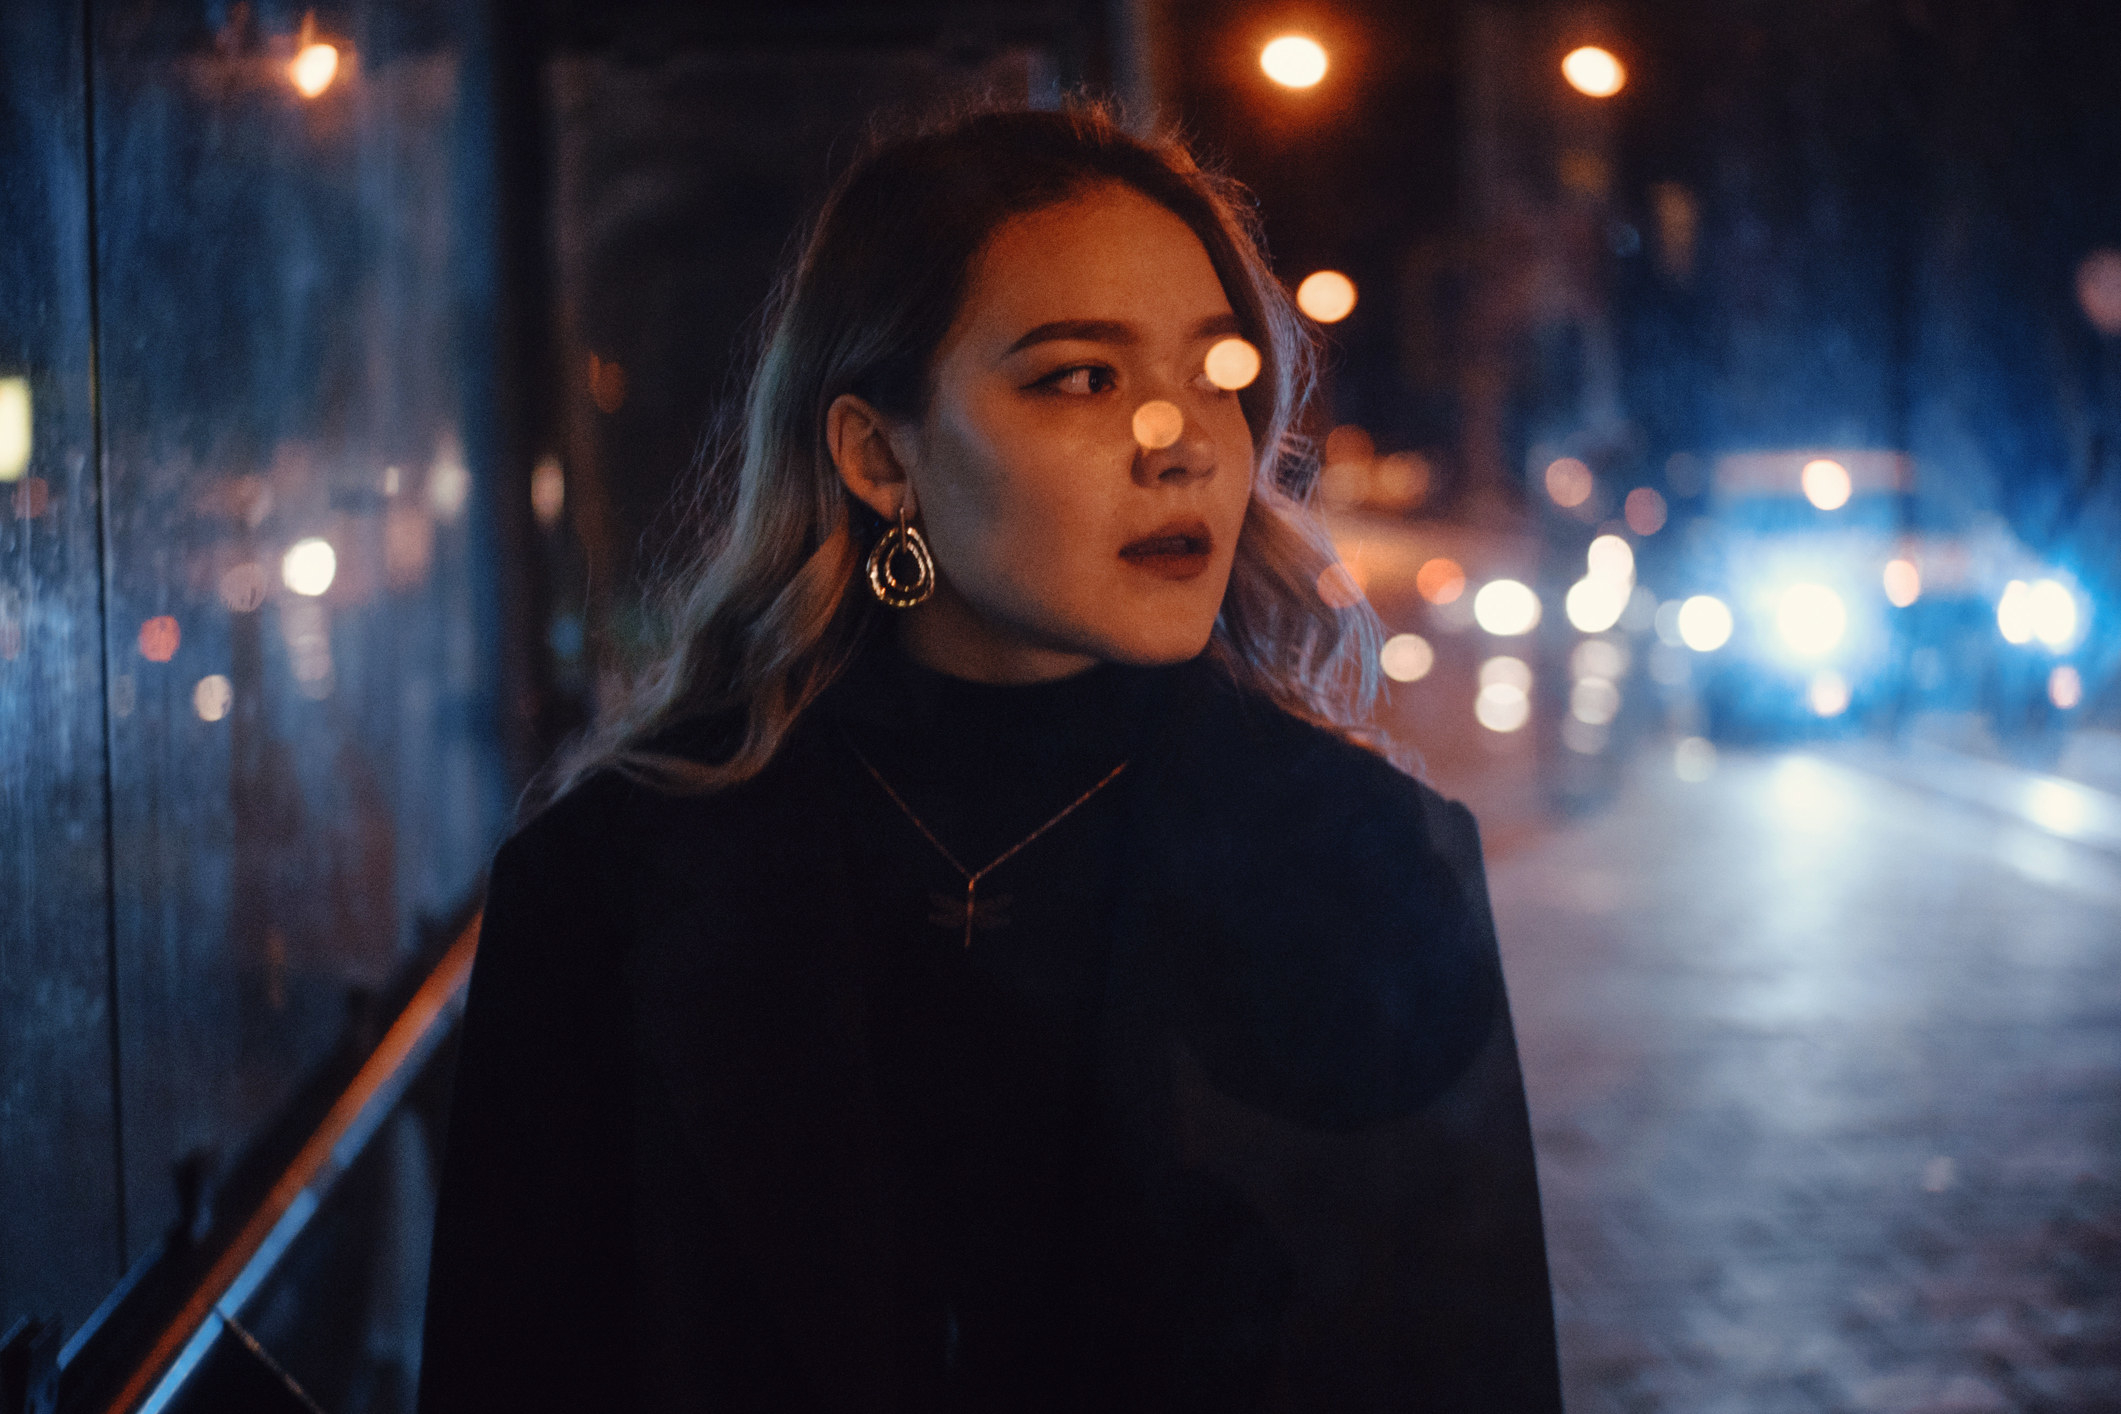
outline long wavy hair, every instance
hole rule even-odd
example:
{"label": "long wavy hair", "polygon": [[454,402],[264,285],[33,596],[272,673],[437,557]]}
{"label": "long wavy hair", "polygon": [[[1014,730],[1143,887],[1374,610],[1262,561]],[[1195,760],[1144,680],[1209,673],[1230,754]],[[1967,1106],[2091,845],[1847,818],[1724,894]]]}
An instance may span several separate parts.
{"label": "long wavy hair", "polygon": [[[1178,215],[1202,241],[1261,370],[1239,397],[1257,451],[1250,499],[1208,655],[1232,680],[1290,713],[1372,746],[1378,740],[1365,724],[1378,690],[1378,618],[1340,576],[1330,541],[1306,507],[1316,462],[1294,428],[1315,384],[1315,340],[1267,263],[1251,198],[1233,179],[1203,168],[1177,137],[1132,135],[1105,105],[1077,101],[1057,111],[981,110],[871,140],[835,183],[771,301],[738,432],[706,460],[706,482],[692,512],[701,527],[661,596],[668,645],[559,766],[553,794],[605,766],[673,792],[715,792],[756,776],[772,759],[805,709],[835,680],[884,608],[867,591],[861,564],[883,523],[846,491],[825,444],[825,412],[839,395],[854,392],[891,417],[919,419],[930,401],[935,354],[957,314],[975,257],[1001,223],[1111,182],[1126,185]],[[671,749],[673,738],[707,725],[717,744],[707,758]]]}

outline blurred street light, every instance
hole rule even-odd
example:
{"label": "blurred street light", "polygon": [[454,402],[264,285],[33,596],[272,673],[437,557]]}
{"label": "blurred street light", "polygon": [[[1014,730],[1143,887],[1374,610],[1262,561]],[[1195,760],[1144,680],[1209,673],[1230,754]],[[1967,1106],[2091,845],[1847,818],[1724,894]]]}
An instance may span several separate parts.
{"label": "blurred street light", "polygon": [[1434,650],[1427,640],[1415,633],[1401,633],[1391,637],[1383,644],[1380,655],[1381,667],[1388,678],[1398,682],[1418,682],[1431,671],[1435,661]]}
{"label": "blurred street light", "polygon": [[1590,97],[1605,98],[1617,94],[1626,84],[1626,71],[1617,58],[1607,50],[1596,46],[1584,46],[1571,51],[1562,61],[1562,72],[1568,83],[1578,91]]}
{"label": "blurred street light", "polygon": [[1602,534],[1592,541],[1586,553],[1587,570],[1591,577],[1625,582],[1631,587],[1635,571],[1635,562],[1632,549],[1623,538],[1613,534]]}
{"label": "blurred street light", "polygon": [[1591,575],[1579,580],[1567,591],[1564,603],[1565,613],[1572,626],[1585,633],[1600,633],[1612,628],[1618,621],[1627,604],[1630,586],[1625,582]]}
{"label": "blurred street light", "polygon": [[1298,35],[1284,35],[1274,39],[1263,48],[1260,58],[1261,68],[1270,79],[1284,87],[1301,89],[1313,87],[1323,79],[1328,65],[1327,56],[1322,46],[1308,36]]}
{"label": "blurred street light", "polygon": [[1437,557],[1424,562],[1416,574],[1416,589],[1430,603],[1441,605],[1455,602],[1464,592],[1466,581],[1462,567],[1448,557]]}
{"label": "blurred street light", "polygon": [[2101,334],[2110,336],[2121,335],[2121,250],[2108,248],[2092,251],[2078,267],[2076,285],[2079,302],[2086,317]]}
{"label": "blurred street light", "polygon": [[1709,595],[1695,595],[1683,602],[1678,609],[1676,628],[1681,641],[1696,652],[1712,652],[1722,647],[1731,637],[1734,627],[1733,617],[1729,609],[1721,600]]}
{"label": "blurred street light", "polygon": [[1826,586],[1812,583],[1800,583],[1785,590],[1778,601],[1776,613],[1777,627],[1786,645],[1800,656],[1817,657],[1832,651],[1841,641],[1847,626],[1846,606],[1838,593]]}
{"label": "blurred street light", "polygon": [[1900,557],[1888,562],[1883,571],[1883,584],[1888,601],[1897,607],[1905,608],[1916,602],[1921,593],[1921,580],[1919,568],[1911,559]]}
{"label": "blurred street light", "polygon": [[2024,581],[2015,579],[2008,582],[1998,602],[1997,615],[1999,631],[2006,641],[2018,645],[2029,643],[2033,636],[2032,618],[2030,604],[2030,588]]}
{"label": "blurred street light", "polygon": [[1545,472],[1545,485],[1551,499],[1562,508],[1573,508],[1582,505],[1591,495],[1595,485],[1593,474],[1584,462],[1575,457],[1562,457],[1549,464]]}
{"label": "blurred street light", "polygon": [[286,587],[298,594],[315,597],[324,594],[329,588],[336,575],[336,554],[329,542],[319,537],[309,537],[296,542],[285,554],[282,561],[282,579]]}
{"label": "blurred street light", "polygon": [[1524,634],[1536,627],[1541,617],[1541,604],[1533,590],[1522,582],[1506,578],[1492,581],[1481,588],[1475,596],[1474,609],[1476,621],[1483,630],[1495,636],[1506,637]]}
{"label": "blurred street light", "polygon": [[1852,492],[1852,481],[1846,466],[1832,459],[1820,458],[1808,462],[1801,471],[1801,486],[1806,497],[1814,506],[1822,510],[1835,510],[1846,504]]}
{"label": "blurred street light", "polygon": [[29,462],[32,448],[32,400],[29,382],[25,377],[0,377],[0,481],[12,481],[22,478]]}
{"label": "blurred street light", "polygon": [[1629,528],[1637,534],[1645,537],[1656,534],[1666,524],[1668,513],[1666,502],[1660,493],[1650,487],[1637,487],[1629,492],[1623,503],[1623,517]]}
{"label": "blurred street light", "polygon": [[290,66],[289,73],[294,86],[305,98],[317,98],[331,85],[339,66],[339,51],[330,44],[317,42],[303,45]]}
{"label": "blurred street light", "polygon": [[2032,584],[2028,597],[2028,611],[2033,635],[2049,648],[2059,650],[2070,646],[2077,634],[2078,614],[2075,599],[2066,586],[2053,579],[2041,579]]}
{"label": "blurred street light", "polygon": [[566,488],[564,471],[556,457],[548,455],[538,462],[533,472],[530,490],[532,508],[538,524],[548,529],[557,525],[564,510]]}
{"label": "blurred street light", "polygon": [[1813,674],[1807,686],[1807,701],[1812,711],[1821,718],[1834,718],[1847,710],[1851,699],[1850,689],[1845,679],[1840,673],[1830,669],[1823,669]]}

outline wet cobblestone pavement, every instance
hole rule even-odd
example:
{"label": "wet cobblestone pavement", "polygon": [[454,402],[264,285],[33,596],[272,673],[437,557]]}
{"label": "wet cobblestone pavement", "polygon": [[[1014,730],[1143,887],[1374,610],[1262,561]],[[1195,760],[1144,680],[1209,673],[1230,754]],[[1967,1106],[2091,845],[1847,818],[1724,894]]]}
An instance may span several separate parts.
{"label": "wet cobblestone pavement", "polygon": [[1609,807],[1571,822],[1491,836],[1491,874],[1539,1144],[1570,1408],[1577,1414],[1617,1411],[2121,1411],[2121,859],[1914,785],[1802,755],[1727,757],[1706,782],[1680,783],[1661,752],[1639,759]]}

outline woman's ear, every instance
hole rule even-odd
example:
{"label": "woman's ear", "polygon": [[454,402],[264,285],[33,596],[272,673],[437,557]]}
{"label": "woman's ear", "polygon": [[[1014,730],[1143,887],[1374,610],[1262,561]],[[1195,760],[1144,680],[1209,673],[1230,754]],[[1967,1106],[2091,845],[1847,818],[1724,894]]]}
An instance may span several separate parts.
{"label": "woman's ear", "polygon": [[896,521],[902,510],[910,518],[917,512],[913,488],[894,441],[894,426],[884,415],[865,400],[853,394],[840,394],[828,408],[825,419],[825,440],[836,470],[851,494],[886,521]]}

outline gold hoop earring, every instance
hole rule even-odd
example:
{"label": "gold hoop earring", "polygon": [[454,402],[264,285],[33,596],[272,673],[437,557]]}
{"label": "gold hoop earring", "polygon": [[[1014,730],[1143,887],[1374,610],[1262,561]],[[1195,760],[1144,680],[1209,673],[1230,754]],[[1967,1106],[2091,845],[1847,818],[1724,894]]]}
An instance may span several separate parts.
{"label": "gold hoop earring", "polygon": [[[920,530],[909,525],[902,506],[896,525],[887,528],[868,556],[866,564],[868,582],[876,598],[889,607],[903,609],[915,606],[931,596],[936,586],[936,575],[932,557]],[[901,572],[909,568],[913,571],[908,575]]]}

